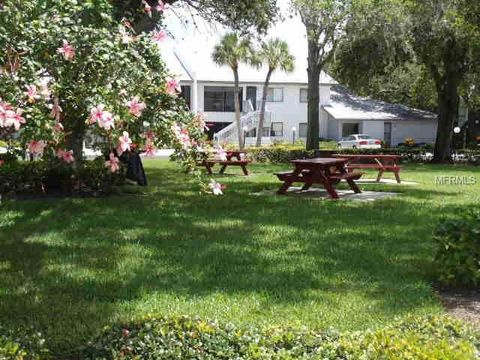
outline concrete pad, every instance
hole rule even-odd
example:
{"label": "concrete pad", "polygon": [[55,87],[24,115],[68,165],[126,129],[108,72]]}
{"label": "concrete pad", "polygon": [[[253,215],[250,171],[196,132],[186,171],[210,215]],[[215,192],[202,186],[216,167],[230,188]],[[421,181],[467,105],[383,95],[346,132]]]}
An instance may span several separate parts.
{"label": "concrete pad", "polygon": [[408,181],[404,181],[402,180],[400,184],[394,179],[381,179],[380,182],[377,182],[376,179],[362,179],[361,177],[361,179],[354,181],[358,184],[375,184],[394,185],[399,185],[397,186],[406,185],[418,185],[418,183],[416,182]]}
{"label": "concrete pad", "polygon": [[[288,191],[286,195],[277,195],[276,192],[278,190],[266,190],[256,193],[252,193],[249,195],[258,196],[292,196],[301,198],[318,199],[320,200],[325,199],[331,199],[331,198],[324,188],[312,188],[306,191],[301,190],[301,187],[291,187]],[[389,192],[385,192],[363,191],[359,195],[350,190],[336,190],[340,198],[339,200],[368,201],[373,201],[386,198],[392,197],[398,195],[398,193]]]}

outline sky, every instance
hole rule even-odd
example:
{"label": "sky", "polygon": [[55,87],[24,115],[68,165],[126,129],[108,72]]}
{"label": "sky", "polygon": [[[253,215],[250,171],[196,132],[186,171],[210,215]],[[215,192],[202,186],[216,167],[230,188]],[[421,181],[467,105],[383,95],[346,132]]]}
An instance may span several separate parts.
{"label": "sky", "polygon": [[[176,7],[166,12],[165,25],[166,29],[171,35],[170,45],[182,52],[196,53],[200,56],[195,57],[197,62],[196,67],[203,65],[199,62],[211,62],[210,57],[214,46],[219,40],[222,34],[229,30],[219,25],[208,24],[200,16],[194,16],[196,27],[190,13],[184,9]],[[278,37],[284,40],[289,44],[290,52],[295,56],[297,64],[297,68],[306,69],[307,47],[305,29],[299,17],[293,15],[289,9],[289,0],[278,0],[278,5],[285,20],[272,27],[269,31],[267,37]],[[189,23],[184,23],[186,18]]]}

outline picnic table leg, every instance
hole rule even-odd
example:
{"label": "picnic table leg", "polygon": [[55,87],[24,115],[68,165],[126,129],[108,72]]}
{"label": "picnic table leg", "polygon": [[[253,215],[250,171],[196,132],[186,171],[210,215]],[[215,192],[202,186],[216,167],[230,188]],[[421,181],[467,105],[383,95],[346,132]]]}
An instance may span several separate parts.
{"label": "picnic table leg", "polygon": [[307,181],[306,183],[305,181],[305,185],[300,189],[303,191],[309,190],[313,185],[313,182],[309,181]]}
{"label": "picnic table leg", "polygon": [[224,174],[225,171],[227,167],[227,165],[222,165],[221,169],[220,170],[220,174]]}
{"label": "picnic table leg", "polygon": [[248,176],[249,175],[248,171],[246,167],[246,165],[241,165],[241,167],[245,176]]}
{"label": "picnic table leg", "polygon": [[397,183],[399,184],[401,183],[400,174],[399,176],[399,171],[394,171],[394,173]]}
{"label": "picnic table leg", "polygon": [[327,180],[323,182],[324,187],[331,197],[331,198],[336,199],[340,198],[339,197],[338,194],[333,186],[330,182],[330,181]]}
{"label": "picnic table leg", "polygon": [[382,178],[384,171],[385,170],[380,169],[377,177],[376,182],[380,182],[381,178]]}
{"label": "picnic table leg", "polygon": [[285,180],[281,187],[280,188],[277,192],[277,194],[282,195],[286,194],[286,193],[288,189],[292,184],[293,182],[290,180]]}
{"label": "picnic table leg", "polygon": [[212,167],[214,165],[208,164],[210,163],[205,163],[205,166],[207,171],[209,175],[212,175],[213,174]]}
{"label": "picnic table leg", "polygon": [[361,193],[361,190],[360,189],[353,179],[348,179],[347,182],[352,190],[356,193]]}

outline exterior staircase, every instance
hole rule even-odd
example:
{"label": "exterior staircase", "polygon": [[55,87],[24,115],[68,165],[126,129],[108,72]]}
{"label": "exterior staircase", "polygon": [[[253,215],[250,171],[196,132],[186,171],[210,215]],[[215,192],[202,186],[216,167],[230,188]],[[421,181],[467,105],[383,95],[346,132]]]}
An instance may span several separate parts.
{"label": "exterior staircase", "polygon": [[[256,110],[252,104],[251,100],[247,100],[244,104],[244,108],[246,111],[240,118],[242,130],[247,133],[258,127],[260,116],[260,110]],[[238,144],[238,134],[236,122],[232,122],[231,124],[214,134],[214,142],[217,144],[223,144],[227,143],[232,144]],[[264,123],[264,127],[270,127],[272,119],[272,113],[266,109]],[[256,138],[246,137],[246,145],[256,144],[255,143]],[[262,137],[262,143],[269,143],[270,137]]]}

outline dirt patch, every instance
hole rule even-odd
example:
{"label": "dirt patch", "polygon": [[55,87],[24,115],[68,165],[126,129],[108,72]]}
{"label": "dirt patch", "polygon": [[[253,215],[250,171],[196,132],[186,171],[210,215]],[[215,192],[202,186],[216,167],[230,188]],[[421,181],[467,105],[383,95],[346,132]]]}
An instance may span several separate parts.
{"label": "dirt patch", "polygon": [[476,328],[480,329],[480,290],[455,290],[450,289],[446,290],[440,290],[439,293],[441,297],[443,305],[444,305],[448,313],[453,316],[468,322],[475,326]]}

